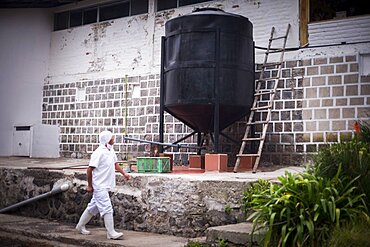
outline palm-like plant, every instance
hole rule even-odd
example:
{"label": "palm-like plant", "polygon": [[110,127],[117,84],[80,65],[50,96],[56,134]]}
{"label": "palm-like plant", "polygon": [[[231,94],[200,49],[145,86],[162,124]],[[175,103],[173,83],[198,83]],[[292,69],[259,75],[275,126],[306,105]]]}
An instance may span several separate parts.
{"label": "palm-like plant", "polygon": [[244,196],[245,206],[253,209],[255,212],[251,214],[248,219],[253,220],[254,228],[263,227],[267,229],[264,241],[264,246],[268,246],[274,244],[278,246],[321,246],[330,236],[330,232],[333,228],[366,212],[366,206],[363,200],[363,195],[359,195],[354,184],[357,178],[350,181],[339,178],[340,168],[334,178],[327,180],[314,174],[306,172],[296,175],[288,173],[284,176],[278,178],[281,184],[271,184],[258,194],[250,194],[251,190],[245,192]]}

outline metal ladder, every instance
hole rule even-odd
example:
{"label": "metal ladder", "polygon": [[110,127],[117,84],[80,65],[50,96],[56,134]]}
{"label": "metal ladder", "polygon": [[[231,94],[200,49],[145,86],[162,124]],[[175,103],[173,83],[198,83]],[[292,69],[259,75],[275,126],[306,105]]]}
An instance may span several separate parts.
{"label": "metal ladder", "polygon": [[[238,171],[240,164],[241,157],[255,157],[255,161],[253,167],[253,173],[255,173],[258,167],[260,160],[268,127],[271,117],[271,113],[274,99],[280,76],[281,78],[281,73],[286,43],[291,24],[288,24],[285,36],[274,37],[275,27],[272,27],[271,33],[263,64],[261,70],[260,78],[257,81],[256,90],[254,96],[254,100],[247,124],[246,129],[239,152],[237,155],[236,162],[234,168],[234,172]],[[248,142],[250,143],[255,142],[259,142],[257,153],[244,154],[244,152]],[[265,68],[277,67],[277,72],[276,76],[265,78]],[[273,63],[268,63],[268,56],[272,53],[281,53],[279,62]],[[252,126],[261,126],[262,132],[258,137],[254,137],[254,131],[251,132]],[[277,49],[271,47],[273,41],[282,39],[283,41],[282,48]],[[261,120],[255,122],[255,113],[260,110],[267,110],[267,114],[261,113]],[[264,87],[261,87],[263,83]],[[267,99],[267,105],[266,102],[266,97]]]}

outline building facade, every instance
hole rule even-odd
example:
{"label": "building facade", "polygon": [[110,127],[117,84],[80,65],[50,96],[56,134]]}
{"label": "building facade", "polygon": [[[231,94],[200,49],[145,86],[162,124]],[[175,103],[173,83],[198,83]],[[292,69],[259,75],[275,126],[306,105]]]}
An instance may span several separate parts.
{"label": "building facade", "polygon": [[[124,135],[151,141],[159,141],[159,97],[161,38],[164,34],[164,26],[167,20],[190,13],[196,8],[211,7],[247,17],[252,22],[255,46],[259,48],[267,47],[271,29],[274,25],[278,36],[284,34],[288,24],[292,26],[289,33],[283,68],[262,158],[263,162],[278,164],[301,164],[309,161],[311,156],[322,147],[334,142],[351,139],[353,132],[353,122],[359,120],[366,121],[370,119],[370,13],[348,11],[324,11],[317,13],[315,6],[316,1],[264,0],[199,1],[193,4],[185,1],[160,1],[155,0],[141,1],[138,7],[130,1],[121,1],[123,5],[110,7],[127,9],[126,16],[109,19],[110,1],[87,1],[47,10],[0,10],[0,21],[9,21],[9,26],[2,27],[0,31],[8,37],[0,42],[13,51],[0,63],[5,72],[1,81],[3,101],[1,105],[2,116],[10,116],[1,120],[1,137],[11,140],[15,125],[39,123],[59,126],[60,132],[59,139],[61,156],[87,158],[97,146],[99,132],[110,128],[116,135],[116,150],[121,160],[150,154],[150,146],[123,140]],[[166,113],[164,142],[173,142],[191,133],[191,129],[170,115]],[[245,130],[246,117],[228,127],[222,132],[240,141]],[[221,152],[230,154],[230,161],[240,146],[223,138]],[[35,25],[35,30],[45,36],[40,41],[36,40],[40,35],[36,33],[19,34],[8,30],[19,30],[24,25]],[[170,149],[177,164],[186,164],[189,152]],[[256,75],[264,58],[264,49],[255,49]],[[1,144],[1,155],[12,155],[12,145]],[[90,15],[95,9],[97,14],[96,22]],[[12,64],[18,64],[17,72],[10,69]],[[18,42],[24,42],[23,47],[29,47],[18,50]],[[14,95],[22,95],[22,103],[15,99]],[[195,144],[195,137],[184,141]],[[30,57],[29,62],[22,62],[25,55]],[[265,72],[273,75],[277,70],[271,69]],[[31,45],[37,52],[30,54]],[[278,56],[272,56],[272,61],[277,61]],[[8,20],[14,17],[16,25]],[[11,112],[6,105],[13,105]],[[267,113],[261,111],[257,117]]]}

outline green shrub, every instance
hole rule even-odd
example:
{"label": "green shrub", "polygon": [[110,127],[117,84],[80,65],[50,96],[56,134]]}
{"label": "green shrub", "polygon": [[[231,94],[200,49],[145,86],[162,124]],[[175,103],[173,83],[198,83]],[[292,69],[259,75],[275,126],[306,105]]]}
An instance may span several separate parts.
{"label": "green shrub", "polygon": [[359,139],[365,142],[370,143],[370,123],[368,123],[361,121],[363,122],[358,123],[359,125],[359,132],[361,133],[358,133],[359,137]]}
{"label": "green shrub", "polygon": [[325,179],[317,175],[306,172],[295,175],[288,173],[284,176],[278,178],[281,184],[273,184],[269,182],[259,182],[247,190],[244,194],[245,207],[253,209],[254,213],[253,212],[247,220],[253,220],[255,231],[259,225],[268,229],[264,239],[264,246],[303,246],[307,245],[314,246],[320,246],[329,239],[331,230],[336,226],[339,227],[345,222],[353,219],[364,213],[365,205],[362,199],[364,195],[359,195],[353,185],[356,179],[349,181],[344,178],[339,178],[340,170],[340,166],[337,173],[332,179]]}
{"label": "green shrub", "polygon": [[191,241],[191,240],[183,247],[203,247],[205,246],[201,243],[195,241]]}
{"label": "green shrub", "polygon": [[369,246],[370,224],[370,219],[367,217],[362,217],[354,221],[349,222],[340,227],[335,228],[328,243],[328,246],[333,247],[362,247]]}
{"label": "green shrub", "polygon": [[340,165],[342,168],[339,177],[342,178],[346,177],[353,179],[360,176],[355,184],[359,189],[360,193],[364,193],[366,196],[365,200],[368,208],[370,207],[370,147],[369,143],[361,141],[357,137],[349,142],[345,142],[334,144],[327,148],[321,150],[314,159],[314,166],[313,171],[317,176],[321,176],[329,179],[334,177]]}

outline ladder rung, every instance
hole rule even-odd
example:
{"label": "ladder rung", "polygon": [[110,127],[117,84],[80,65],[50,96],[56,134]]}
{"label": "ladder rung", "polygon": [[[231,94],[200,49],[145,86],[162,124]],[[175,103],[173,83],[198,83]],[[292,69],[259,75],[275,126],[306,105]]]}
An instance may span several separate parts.
{"label": "ladder rung", "polygon": [[249,123],[246,124],[248,125],[254,125],[263,124],[267,124],[270,122],[266,120],[267,121],[257,121]]}
{"label": "ladder rung", "polygon": [[272,91],[267,91],[265,92],[259,92],[254,94],[254,96],[266,95],[270,94],[274,94],[276,92]]}
{"label": "ladder rung", "polygon": [[279,36],[274,38],[268,39],[270,40],[273,41],[271,40],[276,40],[285,38],[288,36]]}
{"label": "ladder rung", "polygon": [[241,140],[246,141],[259,141],[265,139],[261,137],[250,138],[252,137],[248,138],[244,138]]}
{"label": "ladder rung", "polygon": [[268,52],[264,52],[267,54],[272,53],[276,53],[285,51],[286,50],[282,48],[281,49],[277,49],[269,50]]}
{"label": "ladder rung", "polygon": [[261,155],[257,154],[238,154],[235,156],[240,157],[257,157]]}
{"label": "ladder rung", "polygon": [[280,65],[283,63],[279,62],[275,62],[277,63],[267,63],[262,65],[262,67],[267,67]]}
{"label": "ladder rung", "polygon": [[280,78],[278,77],[268,77],[270,78],[265,78],[257,79],[257,81],[262,81],[275,80]]}
{"label": "ladder rung", "polygon": [[272,108],[272,105],[268,105],[264,106],[251,108],[251,110],[259,110]]}

